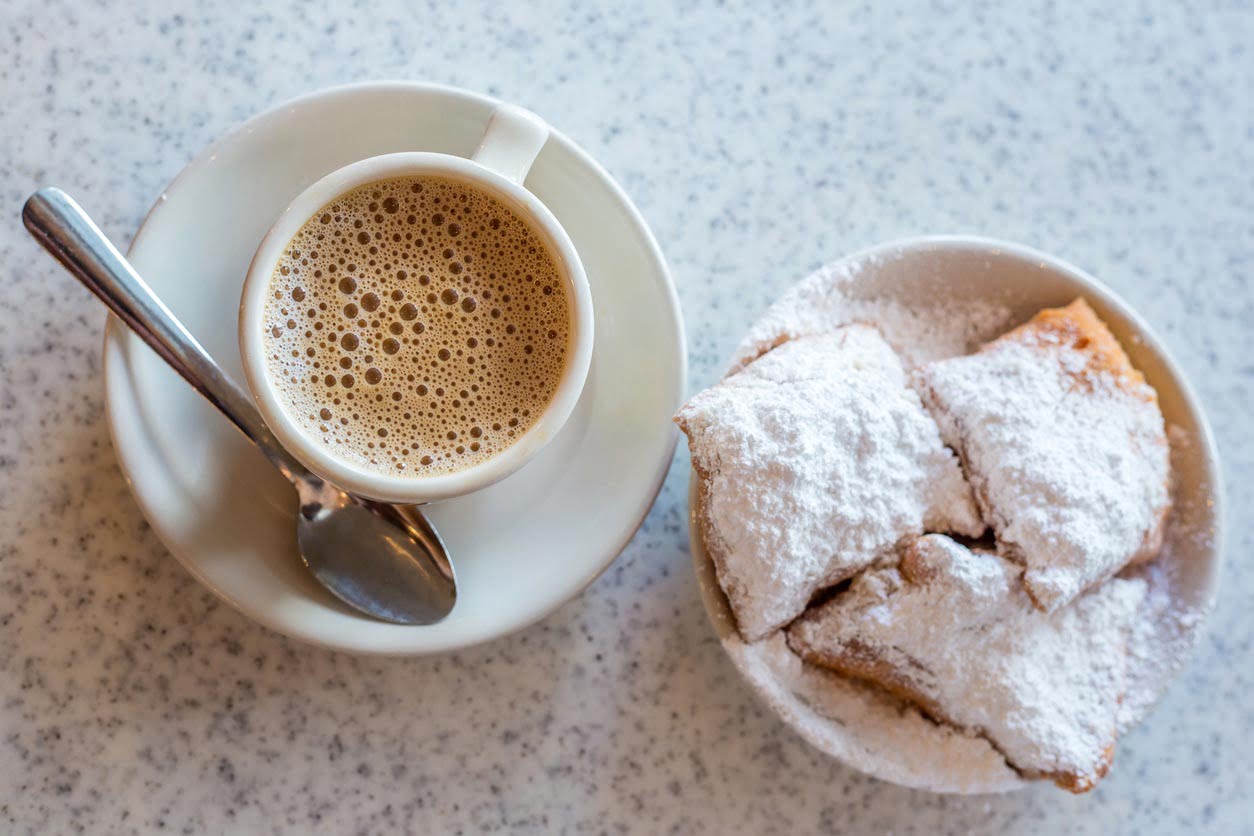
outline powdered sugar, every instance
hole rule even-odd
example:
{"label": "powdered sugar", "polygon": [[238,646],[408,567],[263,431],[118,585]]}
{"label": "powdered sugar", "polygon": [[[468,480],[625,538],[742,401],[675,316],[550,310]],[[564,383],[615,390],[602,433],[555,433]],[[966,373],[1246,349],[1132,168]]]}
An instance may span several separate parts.
{"label": "powdered sugar", "polygon": [[[1161,545],[1161,525],[1170,504],[1168,492],[1169,460],[1164,424],[1152,389],[1135,377],[1121,351],[1086,307],[1044,312],[1069,325],[1085,320],[1085,330],[1078,343],[1038,318],[971,355],[933,363],[923,370],[924,396],[948,442],[960,452],[981,508],[1005,553],[1026,564],[1025,584],[1037,603],[1049,611],[1064,605],[1089,586],[1113,574],[1134,558],[1155,556]],[[1099,346],[1118,353],[1115,358],[1098,355]]]}
{"label": "powdered sugar", "polygon": [[1159,559],[1127,571],[1119,576],[1138,580],[1146,585],[1147,594],[1127,643],[1128,669],[1128,684],[1125,697],[1119,708],[1118,720],[1121,733],[1131,728],[1149,712],[1165,684],[1183,664],[1205,614],[1195,609],[1180,606],[1175,593],[1179,585],[1171,552],[1174,544],[1169,541]]}
{"label": "powdered sugar", "polygon": [[908,369],[917,368],[930,361],[963,354],[1006,329],[1012,315],[1005,305],[983,299],[961,302],[955,300],[923,299],[907,303],[890,296],[868,296],[861,293],[855,280],[874,258],[859,262],[843,261],[821,268],[793,287],[754,324],[733,355],[730,374],[782,341],[800,336],[827,333],[839,326],[857,322],[872,324],[878,329]]}
{"label": "powdered sugar", "polygon": [[[1147,585],[1148,592],[1127,647],[1129,671],[1127,692],[1120,706],[1119,721],[1121,734],[1146,716],[1170,680],[1185,663],[1203,625],[1209,602],[1192,600],[1188,593],[1192,585],[1185,574],[1205,570],[1194,557],[1214,549],[1214,532],[1195,523],[1207,516],[1211,501],[1207,495],[1180,490],[1175,498],[1161,553],[1152,561],[1126,570],[1119,576],[1142,579]],[[1181,428],[1173,426],[1168,429],[1173,474],[1187,473],[1187,462],[1195,453],[1193,441]]]}
{"label": "powdered sugar", "polygon": [[1106,771],[1115,744],[1117,707],[1125,689],[1125,645],[1147,586],[1143,580],[1111,580],[1052,615],[1039,612],[1022,589],[1021,568],[991,553],[973,552],[942,535],[928,535],[912,544],[900,568],[871,569],[855,578],[850,588],[789,627],[789,642],[807,658],[880,684],[924,704],[934,716],[985,736],[1017,768],[1029,776],[1048,776],[1075,790],[1089,789]]}
{"label": "powdered sugar", "polygon": [[943,446],[937,428],[913,390],[896,355],[873,328],[856,324],[828,334],[789,341],[690,401],[675,418],[688,435],[693,461],[702,476],[703,505],[708,543],[743,635],[754,641],[798,616],[816,590],[845,579],[891,550],[903,538],[930,529],[977,535],[984,529],[953,452]]}
{"label": "powdered sugar", "polygon": [[1004,757],[987,740],[974,733],[929,720],[911,706],[886,694],[884,690],[806,663],[788,648],[784,632],[778,631],[758,642],[729,641],[727,651],[772,707],[815,746],[877,776],[902,785],[956,793],[1003,791],[1020,787],[1024,780],[1006,764]]}

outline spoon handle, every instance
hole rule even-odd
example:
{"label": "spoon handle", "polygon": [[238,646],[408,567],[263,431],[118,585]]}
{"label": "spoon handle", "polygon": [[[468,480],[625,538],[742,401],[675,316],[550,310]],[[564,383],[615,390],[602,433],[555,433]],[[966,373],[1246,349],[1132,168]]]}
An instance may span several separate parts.
{"label": "spoon handle", "polygon": [[46,250],[105,303],[107,307],[265,453],[274,465],[290,479],[310,479],[310,474],[275,440],[249,396],[226,376],[210,356],[150,288],[77,203],[69,195],[57,188],[44,188],[30,197],[21,212],[25,226]]}

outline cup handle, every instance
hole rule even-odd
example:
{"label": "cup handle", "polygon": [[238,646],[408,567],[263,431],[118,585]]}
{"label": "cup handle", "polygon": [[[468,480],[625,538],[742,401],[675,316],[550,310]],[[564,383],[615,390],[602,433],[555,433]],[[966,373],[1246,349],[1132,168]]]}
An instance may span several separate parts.
{"label": "cup handle", "polygon": [[521,186],[534,161],[550,134],[549,126],[531,111],[509,104],[497,107],[471,160]]}

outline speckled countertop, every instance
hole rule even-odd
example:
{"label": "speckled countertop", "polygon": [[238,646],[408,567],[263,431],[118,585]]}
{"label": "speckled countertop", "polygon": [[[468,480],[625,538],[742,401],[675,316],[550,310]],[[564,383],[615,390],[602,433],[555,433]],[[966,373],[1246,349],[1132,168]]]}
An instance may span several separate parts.
{"label": "speckled countertop", "polygon": [[[1254,12],[1241,2],[1126,4],[1088,13],[1057,3],[760,4],[742,8],[647,1],[598,11],[584,4],[246,3],[236,12],[189,0],[119,4],[8,0],[0,17],[0,266],[0,832],[11,833],[734,832],[1250,832],[1254,818],[1254,629],[1252,400],[1254,323]],[[41,184],[71,186],[116,241],[127,242],[159,189],[206,143],[257,110],[306,90],[371,77],[430,78],[488,92],[533,107],[595,154],[638,201],[668,255],[687,316],[694,388],[711,382],[744,328],[785,286],[820,263],[873,242],[916,232],[973,231],[1032,243],[1090,269],[1130,300],[1162,334],[1201,392],[1224,455],[1230,512],[1228,562],[1220,601],[1197,656],[1146,724],[1122,741],[1112,776],[1088,796],[1071,798],[1047,786],[1004,797],[946,798],[884,785],[824,759],[757,706],[715,643],[689,567],[684,508],[686,468],[675,467],[644,527],[610,570],[584,595],[523,634],[467,652],[418,661],[359,659],[308,648],[257,627],[205,592],[157,543],[127,490],[107,438],[99,371],[102,309],[29,241],[17,218],[21,200]]]}

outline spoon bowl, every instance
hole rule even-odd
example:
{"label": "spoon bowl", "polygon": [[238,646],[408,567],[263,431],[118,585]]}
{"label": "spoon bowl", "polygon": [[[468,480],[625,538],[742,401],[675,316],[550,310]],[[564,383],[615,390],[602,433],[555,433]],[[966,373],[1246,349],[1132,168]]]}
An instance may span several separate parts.
{"label": "spoon bowl", "polygon": [[[360,500],[325,483],[319,488],[311,486],[301,490],[301,502],[297,518],[297,537],[302,560],[320,583],[344,602],[379,619],[401,624],[428,624],[438,622],[450,612],[456,600],[455,577],[440,536],[416,506],[398,506]],[[387,552],[387,559],[380,559],[378,552]],[[362,559],[363,548],[371,551]]]}

